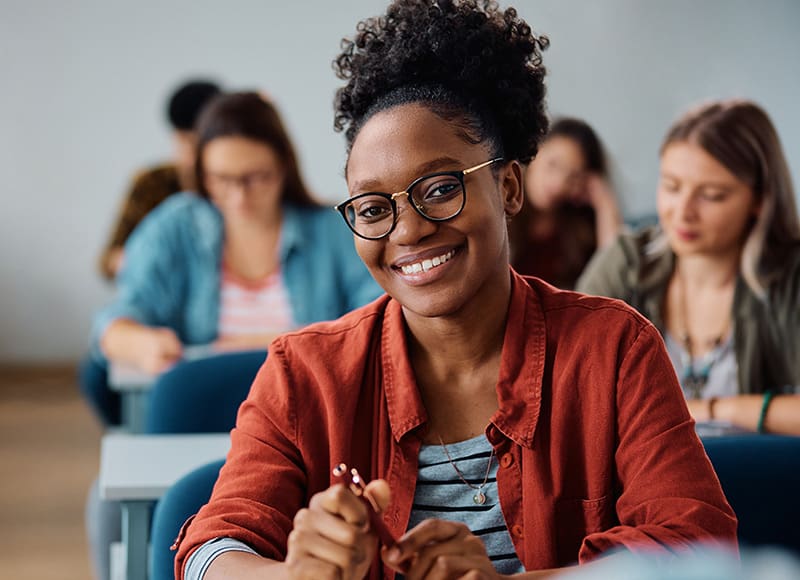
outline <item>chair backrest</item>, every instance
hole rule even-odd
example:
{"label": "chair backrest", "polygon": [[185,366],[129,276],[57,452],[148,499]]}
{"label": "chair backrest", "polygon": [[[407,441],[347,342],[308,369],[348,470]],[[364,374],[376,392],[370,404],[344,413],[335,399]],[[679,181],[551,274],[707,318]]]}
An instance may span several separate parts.
{"label": "chair backrest", "polygon": [[200,433],[229,432],[234,426],[238,408],[246,397],[253,381],[266,356],[265,350],[221,354],[180,363],[159,377],[154,384],[149,397],[145,428],[146,433]]}
{"label": "chair backrest", "polygon": [[152,580],[174,580],[174,562],[175,552],[170,549],[185,521],[199,510],[208,501],[224,460],[218,460],[198,468],[181,478],[169,488],[159,501],[153,513],[151,528],[151,547],[148,577]]}
{"label": "chair backrest", "polygon": [[797,526],[800,519],[800,437],[764,435],[745,435],[703,438],[703,442],[707,453],[713,464],[725,493],[739,520],[738,539],[743,546],[758,546],[771,545],[786,548],[800,555],[800,533]]}

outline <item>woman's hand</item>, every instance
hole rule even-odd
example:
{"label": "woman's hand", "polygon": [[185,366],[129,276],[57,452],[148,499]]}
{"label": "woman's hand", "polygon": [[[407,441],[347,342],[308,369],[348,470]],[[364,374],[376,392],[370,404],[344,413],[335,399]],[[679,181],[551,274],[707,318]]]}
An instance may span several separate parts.
{"label": "woman's hand", "polygon": [[137,366],[146,372],[153,374],[159,374],[167,370],[177,362],[182,356],[183,347],[180,340],[172,329],[164,327],[149,328],[144,327],[139,339],[140,346],[137,356]]}
{"label": "woman's hand", "polygon": [[407,580],[425,579],[430,580],[458,579],[465,578],[471,580],[495,580],[505,577],[498,574],[488,557],[483,542],[468,529],[463,523],[432,519],[424,521],[401,537],[395,546],[382,552],[384,562],[394,570],[404,572]]}
{"label": "woman's hand", "polygon": [[102,350],[108,359],[132,365],[150,374],[160,374],[176,363],[182,357],[183,349],[181,341],[172,329],[165,327],[149,327],[130,319],[120,318],[111,323],[101,339],[100,344]]}
{"label": "woman's hand", "polygon": [[604,247],[614,241],[622,227],[622,218],[615,194],[607,179],[598,174],[592,173],[586,177],[586,194],[587,200],[595,212],[598,248]]}
{"label": "woman's hand", "polygon": [[[313,496],[308,507],[299,511],[294,518],[294,528],[288,538],[288,548],[285,562],[289,577],[295,579],[323,580],[327,579],[348,580],[361,580],[367,573],[377,553],[377,536],[369,527],[368,507],[344,485],[338,484]],[[367,486],[365,493],[370,495],[382,510],[389,504],[389,488],[384,480],[375,480]]]}

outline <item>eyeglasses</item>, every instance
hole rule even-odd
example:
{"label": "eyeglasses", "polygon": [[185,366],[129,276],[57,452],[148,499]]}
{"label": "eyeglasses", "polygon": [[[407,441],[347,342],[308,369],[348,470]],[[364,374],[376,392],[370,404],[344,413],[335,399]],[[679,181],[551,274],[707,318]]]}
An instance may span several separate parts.
{"label": "eyeglasses", "polygon": [[360,237],[369,240],[377,240],[389,235],[396,226],[398,215],[396,198],[406,195],[411,205],[419,215],[430,221],[441,222],[449,220],[460,214],[466,203],[465,176],[504,159],[499,157],[460,171],[438,172],[421,177],[413,181],[405,190],[391,194],[379,192],[369,192],[357,195],[337,205],[334,209],[340,213],[351,230]]}
{"label": "eyeglasses", "polygon": [[275,178],[275,172],[268,170],[258,170],[238,175],[233,175],[221,173],[209,172],[204,172],[204,180],[207,189],[222,192],[226,192],[236,188],[240,188],[246,192],[252,191],[262,187],[270,183]]}

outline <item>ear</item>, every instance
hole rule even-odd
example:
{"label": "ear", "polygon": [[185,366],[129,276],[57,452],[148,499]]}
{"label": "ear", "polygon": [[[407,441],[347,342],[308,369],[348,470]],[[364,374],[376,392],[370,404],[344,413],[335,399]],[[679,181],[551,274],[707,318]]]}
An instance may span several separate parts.
{"label": "ear", "polygon": [[521,210],[524,198],[523,177],[523,172],[521,164],[517,160],[512,160],[504,167],[500,177],[501,178],[500,185],[503,198],[504,209],[507,219],[509,219],[517,214]]}

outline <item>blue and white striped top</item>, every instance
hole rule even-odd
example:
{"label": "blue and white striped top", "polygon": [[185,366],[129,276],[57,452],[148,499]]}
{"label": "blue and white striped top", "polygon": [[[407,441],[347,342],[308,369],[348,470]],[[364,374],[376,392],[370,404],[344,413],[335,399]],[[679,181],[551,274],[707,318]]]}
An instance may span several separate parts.
{"label": "blue and white striped top", "polygon": [[502,512],[498,496],[496,478],[499,462],[493,457],[486,484],[480,491],[485,495],[485,503],[479,505],[472,500],[486,476],[488,460],[492,455],[491,443],[482,434],[474,438],[446,445],[447,451],[466,481],[474,487],[469,487],[459,476],[441,445],[423,445],[420,450],[417,484],[408,529],[427,519],[442,519],[461,522],[467,525],[471,531],[483,541],[489,557],[499,574],[511,574],[523,572],[523,567],[514,549]]}

